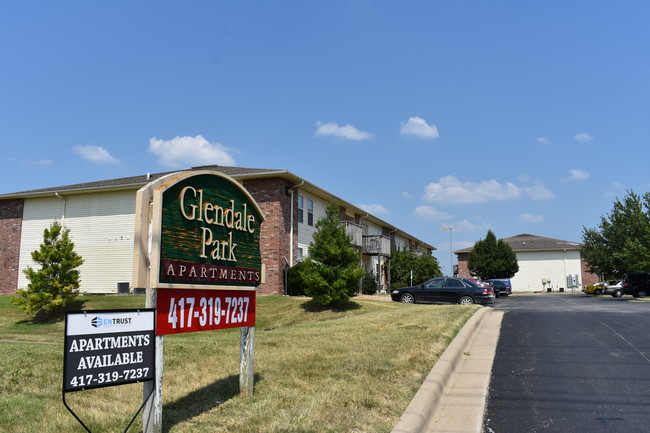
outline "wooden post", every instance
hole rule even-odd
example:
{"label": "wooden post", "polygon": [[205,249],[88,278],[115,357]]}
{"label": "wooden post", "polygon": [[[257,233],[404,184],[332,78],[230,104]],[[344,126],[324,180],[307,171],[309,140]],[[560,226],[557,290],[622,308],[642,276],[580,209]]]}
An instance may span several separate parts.
{"label": "wooden post", "polygon": [[240,396],[249,397],[253,397],[254,383],[254,343],[255,327],[242,327],[240,330]]}
{"label": "wooden post", "polygon": [[[163,404],[162,400],[163,378],[163,364],[164,336],[155,336],[155,369],[154,380],[143,384],[143,398],[148,398],[153,389],[153,393],[145,406],[143,412],[143,433],[162,433],[162,412]],[[156,291],[147,286],[146,304],[149,309],[156,305]]]}
{"label": "wooden post", "polygon": [[[150,262],[153,234],[152,230],[153,188],[144,188],[138,191],[136,198],[136,216],[134,250],[133,287],[144,287],[146,291],[146,308],[156,308],[156,291],[153,287],[150,280]],[[154,380],[143,383],[143,399],[147,399],[142,415],[143,433],[162,433],[162,390],[163,366],[164,336],[156,336],[154,340],[155,348],[155,367]]]}

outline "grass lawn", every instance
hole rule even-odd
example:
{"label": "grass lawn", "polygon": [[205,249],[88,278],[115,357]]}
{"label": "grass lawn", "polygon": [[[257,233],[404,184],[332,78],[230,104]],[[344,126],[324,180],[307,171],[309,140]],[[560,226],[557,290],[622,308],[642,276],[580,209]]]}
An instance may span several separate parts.
{"label": "grass lawn", "polygon": [[[437,359],[467,320],[480,307],[413,305],[370,299],[353,299],[338,310],[323,309],[307,298],[289,297],[258,297],[255,342],[255,389],[253,398],[239,397],[239,329],[165,336],[163,432],[242,432],[259,433],[390,432]],[[10,303],[9,296],[0,296],[0,432],[85,432],[64,406],[61,397],[63,367],[63,322],[35,324]],[[66,394],[67,402],[93,432],[123,431],[142,401],[142,384],[132,384]],[[87,309],[124,309],[144,307],[144,296],[81,296],[78,306]],[[130,432],[142,431],[139,416]]]}

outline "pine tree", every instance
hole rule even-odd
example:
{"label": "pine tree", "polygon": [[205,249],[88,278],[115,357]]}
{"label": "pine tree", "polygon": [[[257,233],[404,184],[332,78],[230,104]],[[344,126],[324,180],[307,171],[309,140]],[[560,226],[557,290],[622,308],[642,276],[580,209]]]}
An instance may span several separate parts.
{"label": "pine tree", "polygon": [[79,271],[75,269],[83,263],[83,259],[74,250],[74,244],[69,236],[70,229],[64,228],[59,222],[54,221],[49,228],[44,229],[43,242],[38,250],[31,252],[32,260],[40,265],[38,271],[29,266],[23,271],[30,282],[27,289],[17,289],[17,295],[12,298],[12,302],[22,310],[40,320],[48,320],[60,317],[65,310],[77,295],[80,284]]}
{"label": "pine tree", "polygon": [[305,286],[305,294],[313,298],[325,306],[330,306],[347,300],[355,294],[358,289],[359,280],[365,272],[359,266],[359,256],[352,246],[344,226],[340,225],[339,207],[332,203],[327,209],[326,216],[316,223],[316,230],[309,248],[309,256],[305,261],[304,267],[301,271],[302,280]]}

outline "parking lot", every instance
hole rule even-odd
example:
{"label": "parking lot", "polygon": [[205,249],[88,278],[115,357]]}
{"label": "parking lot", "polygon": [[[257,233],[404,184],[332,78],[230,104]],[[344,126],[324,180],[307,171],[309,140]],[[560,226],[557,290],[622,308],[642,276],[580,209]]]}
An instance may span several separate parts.
{"label": "parking lot", "polygon": [[518,295],[498,299],[493,308],[505,311],[493,367],[484,422],[484,431],[490,433],[515,432],[647,432],[650,428],[650,309],[650,300],[636,300],[631,297],[594,296],[575,293]]}

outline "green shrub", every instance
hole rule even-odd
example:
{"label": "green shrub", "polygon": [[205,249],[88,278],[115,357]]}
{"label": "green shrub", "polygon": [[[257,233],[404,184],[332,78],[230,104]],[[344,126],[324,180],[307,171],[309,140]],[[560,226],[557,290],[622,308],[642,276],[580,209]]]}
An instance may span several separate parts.
{"label": "green shrub", "polygon": [[31,252],[32,259],[41,266],[38,270],[28,267],[23,271],[30,282],[27,289],[17,289],[17,295],[12,298],[12,302],[25,312],[32,315],[38,320],[49,320],[59,318],[77,295],[80,282],[78,267],[83,263],[83,259],[74,250],[74,244],[69,236],[69,229],[65,228],[55,220],[49,228],[44,229],[43,242],[38,250]]}
{"label": "green shrub", "polygon": [[376,294],[377,290],[377,284],[376,279],[373,273],[366,271],[362,279],[362,293],[369,295]]}
{"label": "green shrub", "polygon": [[304,289],[305,285],[304,281],[302,277],[301,270],[305,267],[304,262],[300,262],[288,269],[287,276],[287,294],[290,296],[303,296],[306,294]]}

